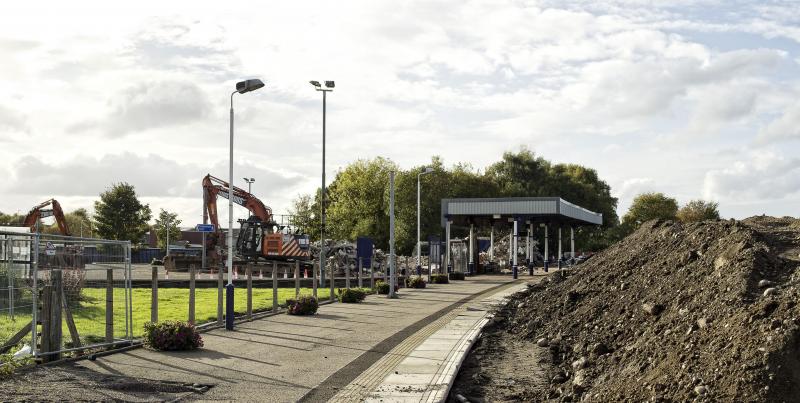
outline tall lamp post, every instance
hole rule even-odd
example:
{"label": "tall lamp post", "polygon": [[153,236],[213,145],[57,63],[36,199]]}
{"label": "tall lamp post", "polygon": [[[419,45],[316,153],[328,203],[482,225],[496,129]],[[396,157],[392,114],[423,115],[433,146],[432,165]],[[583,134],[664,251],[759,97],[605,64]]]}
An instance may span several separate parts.
{"label": "tall lamp post", "polygon": [[243,94],[264,87],[264,83],[259,79],[250,79],[236,83],[236,90],[231,93],[230,100],[230,135],[229,158],[228,206],[229,208],[229,225],[227,237],[228,254],[227,261],[228,282],[226,288],[226,330],[233,330],[234,312],[234,286],[232,281],[233,277],[233,174],[233,150],[234,128],[234,120],[233,97],[236,93]]}
{"label": "tall lamp post", "polygon": [[[425,175],[433,172],[433,168],[427,166],[424,170],[417,175],[417,240],[417,274],[421,276],[421,243],[420,239],[421,227],[420,221],[421,199],[421,193],[420,189],[421,187],[420,180],[422,175]],[[430,262],[429,265],[429,283],[431,278],[430,271]]]}
{"label": "tall lamp post", "polygon": [[[254,178],[250,178],[244,177],[246,178],[243,178],[248,185],[248,193],[251,193],[252,195],[251,187],[255,180]],[[248,209],[248,217],[250,217],[252,213]]]}
{"label": "tall lamp post", "polygon": [[[326,207],[325,167],[326,123],[326,98],[327,92],[331,92],[335,86],[334,81],[325,81],[325,87],[322,86],[319,81],[308,81],[316,90],[323,92],[323,113],[322,136],[322,174],[321,197],[321,217],[320,240],[320,286],[325,287],[325,251],[324,236],[326,221],[326,217],[325,213]],[[331,278],[331,300],[335,299],[334,292],[334,277],[332,273]]]}

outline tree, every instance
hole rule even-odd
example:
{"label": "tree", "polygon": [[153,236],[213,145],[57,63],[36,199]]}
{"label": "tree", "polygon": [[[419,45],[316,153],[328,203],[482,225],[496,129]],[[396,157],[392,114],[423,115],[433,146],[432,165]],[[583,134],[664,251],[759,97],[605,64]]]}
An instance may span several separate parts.
{"label": "tree", "polygon": [[20,226],[24,222],[25,216],[20,214],[5,214],[0,211],[0,226]]}
{"label": "tree", "polygon": [[169,240],[173,242],[179,239],[181,235],[181,232],[179,226],[181,224],[181,220],[177,219],[177,213],[171,213],[161,208],[158,219],[157,218],[153,227],[157,237],[157,244],[159,248],[166,248],[167,244],[167,233],[169,233]]}
{"label": "tree", "polygon": [[697,199],[689,202],[680,209],[677,213],[677,219],[684,223],[701,221],[706,220],[716,220],[720,219],[717,202],[707,201]]}
{"label": "tree", "polygon": [[138,200],[133,186],[124,182],[117,184],[113,184],[111,188],[100,194],[100,200],[95,202],[95,216],[97,235],[102,238],[117,240],[127,240],[135,244],[141,243],[144,235],[149,230],[148,223],[151,218],[151,211],[149,205],[143,204]]}
{"label": "tree", "polygon": [[676,199],[668,197],[661,193],[650,192],[637,195],[634,199],[630,208],[623,218],[623,225],[627,227],[632,231],[639,227],[644,222],[654,219],[675,220],[678,209],[678,204]]}
{"label": "tree", "polygon": [[300,195],[292,201],[292,205],[289,212],[291,216],[291,225],[301,232],[308,235],[311,241],[315,241],[319,239],[321,225],[320,222],[320,213],[321,215],[319,200],[320,189],[317,188],[316,197],[312,199],[311,195]]}
{"label": "tree", "polygon": [[[95,226],[88,212],[85,208],[80,208],[71,212],[63,214],[68,230],[72,236],[78,236],[87,238],[94,237],[95,231]],[[42,229],[42,233],[56,234],[60,234],[60,229],[55,221],[53,224],[46,226]]]}

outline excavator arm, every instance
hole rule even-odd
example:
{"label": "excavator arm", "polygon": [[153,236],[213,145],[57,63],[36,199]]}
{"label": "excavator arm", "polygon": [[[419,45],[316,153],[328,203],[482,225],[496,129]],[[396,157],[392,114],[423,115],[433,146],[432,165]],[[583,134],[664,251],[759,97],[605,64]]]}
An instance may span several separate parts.
{"label": "excavator arm", "polygon": [[[50,199],[36,206],[30,210],[23,223],[23,226],[30,227],[32,231],[36,231],[36,224],[40,219],[52,216],[55,217],[61,235],[69,236],[70,234],[63,211],[58,201],[54,199]],[[44,208],[51,205],[51,209],[47,210]]]}
{"label": "excavator arm", "polygon": [[[203,180],[203,186],[206,198],[206,207],[209,218],[216,228],[219,228],[218,214],[217,209],[217,196],[221,196],[227,199],[230,198],[229,193],[229,187],[227,182],[208,174]],[[272,210],[261,202],[257,197],[242,189],[234,186],[232,201],[237,204],[246,208],[259,218],[263,222],[273,222],[273,217]]]}

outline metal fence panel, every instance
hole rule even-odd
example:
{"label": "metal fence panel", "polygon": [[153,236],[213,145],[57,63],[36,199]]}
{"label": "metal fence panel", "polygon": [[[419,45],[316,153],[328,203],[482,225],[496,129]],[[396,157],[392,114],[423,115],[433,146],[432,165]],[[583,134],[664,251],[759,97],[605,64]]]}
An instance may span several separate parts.
{"label": "metal fence panel", "polygon": [[[26,343],[32,346],[35,356],[48,360],[67,352],[88,350],[132,341],[132,303],[130,253],[130,242],[92,239],[45,234],[26,234],[0,232],[0,333],[0,345],[12,350]],[[31,325],[35,330],[22,339],[14,338]]]}

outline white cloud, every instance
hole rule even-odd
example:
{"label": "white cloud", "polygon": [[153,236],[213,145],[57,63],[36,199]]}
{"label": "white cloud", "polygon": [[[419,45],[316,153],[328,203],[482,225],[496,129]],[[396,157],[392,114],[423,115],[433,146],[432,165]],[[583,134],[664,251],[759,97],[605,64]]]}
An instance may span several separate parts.
{"label": "white cloud", "polygon": [[711,200],[717,200],[724,204],[727,201],[736,203],[743,202],[752,202],[761,200],[780,199],[796,196],[800,193],[800,158],[787,158],[773,151],[762,151],[749,154],[745,160],[739,161],[728,167],[709,171],[705,176],[704,187],[704,198]]}
{"label": "white cloud", "polygon": [[759,144],[763,144],[787,140],[800,140],[800,102],[788,107],[781,116],[770,123],[759,132],[756,139]]}

